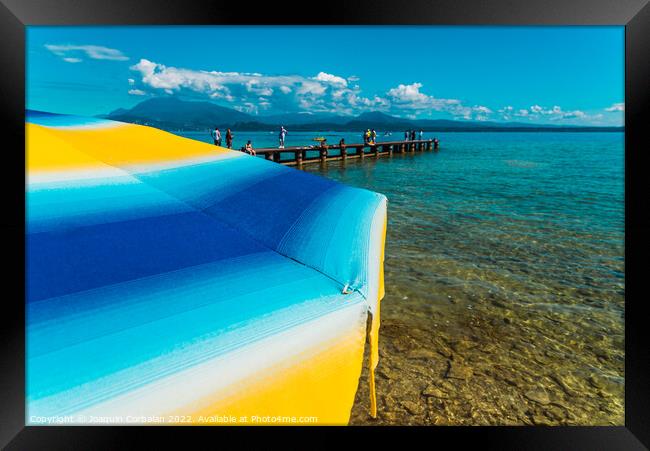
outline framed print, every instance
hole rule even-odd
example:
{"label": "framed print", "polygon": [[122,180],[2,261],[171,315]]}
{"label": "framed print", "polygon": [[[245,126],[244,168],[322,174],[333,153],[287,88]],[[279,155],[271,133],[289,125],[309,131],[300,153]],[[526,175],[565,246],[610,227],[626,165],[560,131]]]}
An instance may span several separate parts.
{"label": "framed print", "polygon": [[321,431],[313,426],[342,426],[361,434],[374,429],[423,434],[500,449],[641,449],[648,444],[648,351],[643,342],[643,274],[647,237],[643,126],[647,122],[648,6],[645,2],[440,2],[328,4],[313,14],[300,5],[247,5],[204,2],[54,2],[2,0],[3,123],[7,137],[3,234],[7,251],[3,388],[2,442],[9,449],[111,447],[137,438],[225,434],[249,444],[248,427],[265,425],[264,434]]}

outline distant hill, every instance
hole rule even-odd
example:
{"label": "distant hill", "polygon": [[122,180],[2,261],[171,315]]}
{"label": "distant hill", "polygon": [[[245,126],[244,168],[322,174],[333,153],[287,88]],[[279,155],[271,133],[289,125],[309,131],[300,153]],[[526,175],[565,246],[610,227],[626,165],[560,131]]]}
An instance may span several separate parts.
{"label": "distant hill", "polygon": [[217,125],[231,124],[237,122],[255,120],[254,116],[208,102],[183,101],[173,97],[147,99],[128,110],[122,109],[115,110],[104,117],[108,119],[132,123],[146,124],[168,129],[204,129],[213,127]]}
{"label": "distant hill", "polygon": [[376,128],[399,130],[407,128],[413,128],[418,121],[408,120],[391,116],[381,112],[367,112],[361,114],[347,123],[352,128],[359,130],[359,129]]}
{"label": "distant hill", "polygon": [[120,108],[102,117],[117,121],[148,125],[167,130],[204,130],[217,126],[223,128],[229,127],[240,130],[277,130],[281,124],[292,130],[315,131],[327,130],[338,131],[358,131],[370,128],[382,130],[401,131],[408,129],[431,131],[608,131],[623,131],[624,127],[608,127],[543,125],[509,122],[465,121],[438,119],[425,119],[413,120],[395,117],[378,111],[363,113],[355,117],[323,113],[292,113],[262,116],[256,116],[203,101],[186,101],[173,97],[160,97],[146,100],[129,109]]}

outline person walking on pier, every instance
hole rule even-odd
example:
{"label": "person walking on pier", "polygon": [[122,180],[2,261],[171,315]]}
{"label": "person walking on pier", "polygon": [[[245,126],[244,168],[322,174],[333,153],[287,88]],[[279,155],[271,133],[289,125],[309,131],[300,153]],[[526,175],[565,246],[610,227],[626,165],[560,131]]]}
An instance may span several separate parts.
{"label": "person walking on pier", "polygon": [[222,139],[221,137],[221,133],[218,127],[215,127],[211,134],[214,141],[215,146],[221,146]]}
{"label": "person walking on pier", "polygon": [[376,142],[377,133],[376,133],[375,129],[372,129],[371,134],[372,144],[374,145]]}
{"label": "person walking on pier", "polygon": [[423,131],[422,128],[419,132],[419,140],[423,140]]}
{"label": "person walking on pier", "polygon": [[407,141],[409,140],[409,132],[408,130],[404,132],[404,140]]}
{"label": "person walking on pier", "polygon": [[231,131],[230,128],[228,128],[226,134],[226,141],[227,147],[228,149],[232,149],[233,139],[234,136]]}
{"label": "person walking on pier", "polygon": [[283,149],[285,146],[285,137],[288,132],[287,131],[282,125],[281,128],[279,135],[279,148]]}
{"label": "person walking on pier", "polygon": [[416,134],[415,130],[411,130],[411,135],[410,139],[411,141],[415,141],[416,139]]}

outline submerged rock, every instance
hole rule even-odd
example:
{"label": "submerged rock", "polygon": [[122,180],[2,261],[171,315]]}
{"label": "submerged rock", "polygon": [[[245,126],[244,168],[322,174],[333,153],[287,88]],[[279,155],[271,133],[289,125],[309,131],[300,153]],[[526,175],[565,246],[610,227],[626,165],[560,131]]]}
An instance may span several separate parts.
{"label": "submerged rock", "polygon": [[449,398],[449,395],[437,387],[433,385],[430,385],[426,387],[422,393],[423,396],[428,397],[433,397],[438,398],[445,399]]}
{"label": "submerged rock", "polygon": [[546,417],[541,415],[534,415],[533,414],[532,419],[533,424],[540,426],[552,426],[554,423]]}
{"label": "submerged rock", "polygon": [[558,384],[567,395],[572,397],[576,396],[577,386],[576,388],[575,383],[572,378],[568,377],[563,377],[556,374],[553,374],[549,377]]}
{"label": "submerged rock", "polygon": [[448,368],[445,377],[448,378],[466,380],[472,377],[474,371],[469,367],[457,362],[448,361]]}
{"label": "submerged rock", "polygon": [[533,389],[524,393],[524,396],[528,399],[543,405],[548,405],[550,402],[550,398],[547,392],[543,389]]}
{"label": "submerged rock", "polygon": [[615,379],[596,375],[592,375],[588,378],[588,382],[595,388],[609,392],[614,392],[618,391],[622,389],[622,384],[617,383],[620,382]]}
{"label": "submerged rock", "polygon": [[410,359],[433,359],[438,358],[438,354],[432,350],[424,348],[420,348],[412,350],[407,353],[407,357]]}
{"label": "submerged rock", "polygon": [[411,401],[402,401],[401,406],[411,414],[414,415],[422,415],[425,411],[425,407],[423,406],[419,403]]}
{"label": "submerged rock", "polygon": [[562,422],[565,418],[566,414],[565,415],[565,410],[556,405],[552,405],[545,410],[545,415],[550,418],[558,422]]}
{"label": "submerged rock", "polygon": [[474,347],[476,345],[475,344],[468,340],[464,339],[458,339],[460,340],[455,340],[451,342],[451,346],[453,350],[459,353],[461,353],[470,349]]}
{"label": "submerged rock", "polygon": [[381,377],[388,380],[393,379],[395,375],[395,372],[393,371],[388,367],[383,367],[377,370],[377,374]]}

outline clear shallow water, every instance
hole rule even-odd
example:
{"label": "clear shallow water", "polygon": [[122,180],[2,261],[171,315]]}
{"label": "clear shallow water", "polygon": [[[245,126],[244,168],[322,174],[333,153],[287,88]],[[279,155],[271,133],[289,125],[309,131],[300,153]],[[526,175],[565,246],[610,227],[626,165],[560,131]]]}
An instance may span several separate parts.
{"label": "clear shallow water", "polygon": [[[328,163],[328,167],[304,166],[307,171],[316,172],[352,185],[365,187],[386,194],[389,199],[389,253],[400,259],[407,257],[446,262],[431,277],[446,275],[445,283],[467,284],[467,274],[483,275],[487,271],[521,289],[518,301],[524,303],[552,302],[573,304],[576,299],[562,300],[558,290],[591,288],[606,296],[591,300],[609,308],[614,308],[608,296],[616,296],[623,288],[624,191],[623,136],[619,134],[458,133],[441,136],[444,148],[438,153],[429,152],[369,162]],[[481,284],[497,283],[481,277]]]}
{"label": "clear shallow water", "polygon": [[[441,150],[383,158],[305,165],[304,170],[383,193],[389,198],[389,218],[385,267],[386,297],[382,303],[381,360],[378,372],[379,419],[369,419],[367,385],[361,383],[351,422],[357,424],[623,424],[624,354],[624,137],[622,133],[440,133]],[[276,145],[276,133],[247,134],[256,147]],[[286,145],[305,144],[318,133],[295,134]],[[360,142],[356,134],[343,134],[348,142]],[[328,141],[337,143],[341,135],[332,134]]]}

